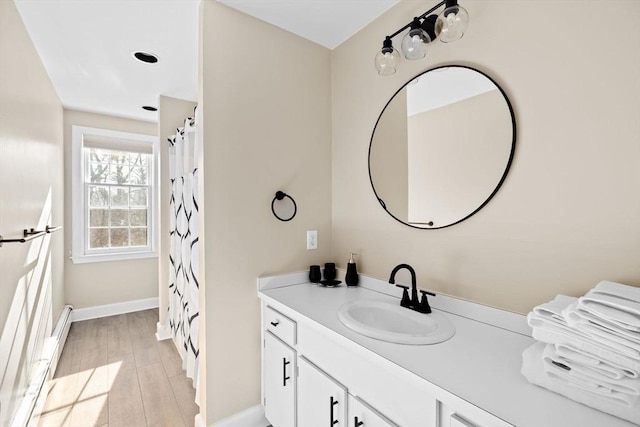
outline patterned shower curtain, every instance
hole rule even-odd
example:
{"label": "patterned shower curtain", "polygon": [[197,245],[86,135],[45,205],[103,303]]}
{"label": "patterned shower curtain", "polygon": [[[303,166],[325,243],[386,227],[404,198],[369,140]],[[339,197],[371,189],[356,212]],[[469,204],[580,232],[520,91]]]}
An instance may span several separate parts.
{"label": "patterned shower curtain", "polygon": [[[199,289],[198,274],[199,270],[198,195],[198,185],[196,125],[195,119],[187,118],[183,127],[177,129],[177,134],[169,139],[169,157],[171,193],[170,202],[170,256],[169,309],[168,318],[173,338],[182,354],[183,366],[187,376],[193,380],[194,387],[198,389],[199,325]],[[196,391],[196,397],[200,394]]]}

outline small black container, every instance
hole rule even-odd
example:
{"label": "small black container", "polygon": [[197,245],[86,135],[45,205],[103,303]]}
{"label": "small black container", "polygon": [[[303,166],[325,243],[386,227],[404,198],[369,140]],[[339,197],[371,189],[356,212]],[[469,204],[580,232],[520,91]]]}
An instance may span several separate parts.
{"label": "small black container", "polygon": [[330,282],[335,280],[336,276],[336,270],[335,263],[325,263],[324,272],[324,278],[325,280]]}
{"label": "small black container", "polygon": [[319,265],[312,265],[310,266],[309,275],[309,279],[311,283],[319,283],[322,277],[321,270]]}

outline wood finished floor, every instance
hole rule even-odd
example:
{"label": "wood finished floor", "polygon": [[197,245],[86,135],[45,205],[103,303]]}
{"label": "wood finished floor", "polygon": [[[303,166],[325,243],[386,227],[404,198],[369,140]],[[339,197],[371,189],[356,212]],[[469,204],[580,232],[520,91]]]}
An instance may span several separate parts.
{"label": "wood finished floor", "polygon": [[73,427],[102,426],[114,427],[155,426],[194,426],[194,418],[199,412],[198,406],[194,403],[195,393],[191,380],[187,378],[181,368],[182,362],[172,340],[157,341],[155,335],[158,313],[157,309],[143,311],[72,323],[66,343],[54,377],[50,384],[46,402],[39,421],[39,426],[48,427],[69,426]]}

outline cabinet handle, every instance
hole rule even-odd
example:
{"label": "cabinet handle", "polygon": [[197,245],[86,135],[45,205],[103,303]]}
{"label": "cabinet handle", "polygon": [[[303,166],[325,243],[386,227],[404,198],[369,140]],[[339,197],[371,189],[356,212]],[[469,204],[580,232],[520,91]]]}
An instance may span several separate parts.
{"label": "cabinet handle", "polygon": [[286,387],[286,381],[290,379],[290,377],[286,376],[286,366],[291,363],[287,361],[286,362],[286,358],[283,358],[283,387]]}
{"label": "cabinet handle", "polygon": [[365,424],[363,423],[365,422],[359,421],[359,420],[357,416],[356,415],[354,419],[355,427],[359,427]]}
{"label": "cabinet handle", "polygon": [[339,423],[339,421],[338,420],[334,420],[334,406],[338,404],[339,402],[332,397],[334,396],[331,396],[330,399],[330,426],[332,426]]}
{"label": "cabinet handle", "polygon": [[271,325],[275,327],[277,327],[279,325],[279,321],[277,320],[273,322],[270,322]]}

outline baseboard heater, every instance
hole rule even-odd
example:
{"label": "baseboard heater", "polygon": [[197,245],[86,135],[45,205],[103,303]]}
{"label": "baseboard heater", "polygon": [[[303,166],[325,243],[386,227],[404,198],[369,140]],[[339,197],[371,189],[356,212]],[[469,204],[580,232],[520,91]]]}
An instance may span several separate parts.
{"label": "baseboard heater", "polygon": [[72,322],[71,314],[73,309],[72,305],[65,305],[60,316],[52,335],[48,338],[43,347],[42,356],[36,363],[33,370],[33,374],[26,392],[11,424],[12,427],[26,427],[38,424],[39,417],[44,406],[48,392],[48,386],[49,380],[53,378]]}

